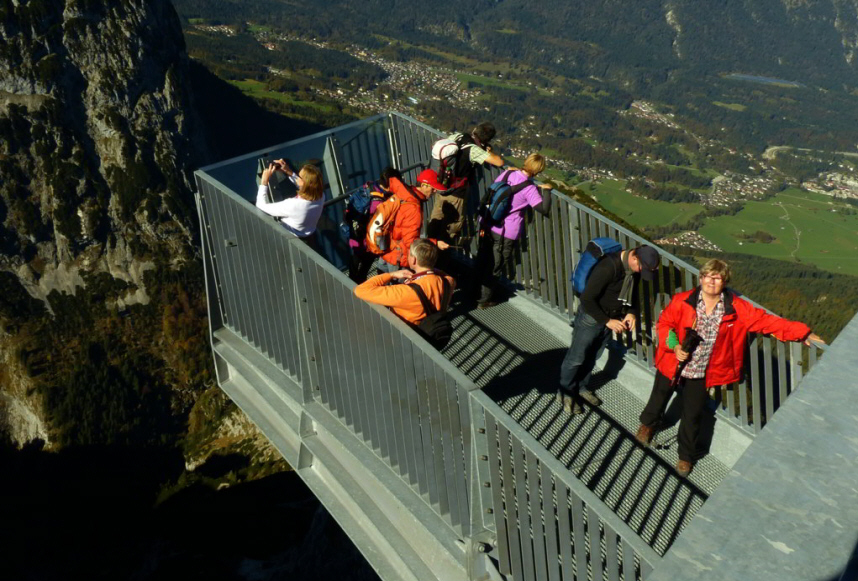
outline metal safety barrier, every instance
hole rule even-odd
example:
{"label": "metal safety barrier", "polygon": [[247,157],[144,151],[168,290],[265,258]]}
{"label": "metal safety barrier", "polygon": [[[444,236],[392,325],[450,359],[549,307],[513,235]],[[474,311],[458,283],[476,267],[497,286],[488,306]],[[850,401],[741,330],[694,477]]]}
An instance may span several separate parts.
{"label": "metal safety barrier", "polygon": [[[348,192],[392,165],[402,169],[407,182],[412,183],[440,132],[399,114],[382,115],[205,168],[196,173],[207,273],[212,331],[225,327],[299,387],[281,394],[294,405],[318,404],[396,475],[446,526],[449,534],[474,545],[490,540],[487,552],[502,573],[516,579],[644,579],[661,558],[562,464],[437,351],[387,310],[358,300],[353,294],[354,285],[342,271],[349,250],[338,229]],[[579,306],[569,279],[588,240],[609,235],[629,248],[648,241],[554,190],[551,216],[530,216],[508,282],[543,307],[570,320]],[[746,382],[722,391],[721,413],[751,433],[758,432],[817,359],[818,350],[767,338],[752,338]],[[310,247],[254,206],[256,159],[264,155],[320,165],[328,185],[325,213]],[[642,282],[638,290],[640,316],[635,329],[621,338],[628,358],[652,369],[656,321],[671,295],[697,284],[697,268],[658,248],[662,259],[656,283]],[[475,203],[500,170],[480,170],[473,186],[464,236],[476,234]],[[474,259],[465,248],[462,259]]]}
{"label": "metal safety barrier", "polygon": [[[302,391],[282,394],[299,401],[320,403],[408,485],[449,527],[449,534],[461,539],[494,538],[489,556],[497,560],[502,571],[516,579],[540,579],[542,569],[557,571],[560,579],[577,579],[585,562],[597,572],[603,569],[608,579],[643,579],[658,556],[616,515],[444,357],[387,310],[358,300],[353,294],[354,284],[326,259],[214,179],[198,171],[199,205],[215,292],[216,319],[300,385]],[[532,552],[521,553],[525,537],[536,545],[541,560],[533,561]],[[472,451],[490,448],[491,462],[475,462]],[[526,530],[509,520],[526,517]],[[528,497],[538,486],[544,497]],[[491,495],[483,495],[483,484],[490,483]],[[508,541],[516,533],[517,549]],[[540,514],[527,508],[539,505]]]}
{"label": "metal safety barrier", "polygon": [[[654,245],[644,238],[572,199],[565,194],[552,189],[552,209],[549,217],[533,212],[527,219],[525,230],[515,256],[514,266],[507,274],[508,281],[537,302],[571,321],[579,304],[571,283],[571,276],[589,240],[602,236],[612,237],[628,249],[645,244],[653,246],[662,257],[656,281],[639,283],[637,308],[640,314],[634,330],[619,338],[627,350],[626,356],[653,371],[657,318],[673,294],[694,288],[698,283],[698,268]],[[752,336],[746,356],[748,363],[745,380],[741,384],[725,386],[719,391],[719,410],[724,417],[750,434],[758,433],[777,409],[798,386],[802,378],[818,359],[824,347],[784,342],[773,338]],[[390,114],[393,159],[402,168],[429,160],[432,143],[444,134],[426,125],[398,114]],[[489,186],[502,172],[499,168],[482,167],[476,170],[476,182],[467,201],[468,214],[463,232],[465,254],[473,259],[468,241],[478,231],[477,204]],[[428,221],[434,201],[432,197],[427,201],[424,221]]]}
{"label": "metal safety barrier", "polygon": [[471,395],[472,416],[480,451],[480,468],[482,513],[486,526],[496,533],[498,571],[517,580],[594,580],[645,579],[662,558],[624,522],[611,511],[558,460],[545,452],[541,445],[481,391]]}

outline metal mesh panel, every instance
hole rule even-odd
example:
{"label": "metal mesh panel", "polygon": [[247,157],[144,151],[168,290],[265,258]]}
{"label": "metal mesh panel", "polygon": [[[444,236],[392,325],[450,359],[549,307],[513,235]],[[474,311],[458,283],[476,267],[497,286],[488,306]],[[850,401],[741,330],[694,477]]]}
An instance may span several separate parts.
{"label": "metal mesh panel", "polygon": [[455,363],[533,437],[660,554],[664,553],[728,471],[715,457],[708,455],[697,464],[688,480],[678,478],[672,468],[678,459],[675,442],[676,426],[661,432],[658,440],[669,445],[665,449],[643,450],[631,436],[638,425],[637,416],[644,406],[616,380],[607,381],[608,373],[595,373],[592,384],[605,403],[600,409],[570,418],[555,400],[558,369],[568,346],[524,316],[519,310],[507,303],[491,309],[460,314],[454,321],[457,331],[454,342],[443,351]]}

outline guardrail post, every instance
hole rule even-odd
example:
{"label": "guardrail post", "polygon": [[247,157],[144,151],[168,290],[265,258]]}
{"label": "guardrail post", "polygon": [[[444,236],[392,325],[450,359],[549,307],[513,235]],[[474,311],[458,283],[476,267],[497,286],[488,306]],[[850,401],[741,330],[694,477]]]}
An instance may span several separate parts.
{"label": "guardrail post", "polygon": [[296,238],[287,245],[291,255],[290,263],[292,267],[291,277],[295,287],[295,307],[299,315],[300,323],[297,328],[299,349],[301,353],[300,362],[302,368],[301,381],[304,404],[311,402],[318,397],[320,388],[320,377],[317,356],[321,349],[318,343],[318,329],[314,328],[315,322],[311,312],[310,303],[314,298],[312,282],[308,280],[309,266],[301,252],[293,250],[294,244],[305,244],[300,240]]}
{"label": "guardrail post", "polygon": [[328,175],[328,179],[331,189],[332,198],[335,198],[343,194],[346,190],[342,175],[342,167],[341,154],[339,150],[338,142],[332,135],[326,139],[326,143],[323,158],[325,169]]}
{"label": "guardrail post", "polygon": [[495,509],[492,495],[489,450],[485,421],[485,410],[474,398],[469,396],[471,443],[471,460],[469,492],[471,498],[470,507],[470,536],[465,539],[469,579],[503,579],[490,557],[495,551],[497,543],[496,534],[492,531],[494,518],[493,514]]}
{"label": "guardrail post", "polygon": [[470,397],[471,439],[471,476],[469,484],[471,498],[470,509],[470,529],[472,538],[481,542],[487,543],[494,547],[495,539],[488,524],[493,522],[493,505],[489,464],[489,449],[486,432],[484,409],[474,399]]}

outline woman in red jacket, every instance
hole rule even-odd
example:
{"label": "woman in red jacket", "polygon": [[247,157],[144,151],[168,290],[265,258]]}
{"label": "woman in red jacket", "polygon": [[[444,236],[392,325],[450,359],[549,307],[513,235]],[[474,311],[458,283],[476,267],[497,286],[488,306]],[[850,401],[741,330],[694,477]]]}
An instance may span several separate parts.
{"label": "woman in red jacket", "polygon": [[[687,477],[693,466],[702,416],[708,396],[708,388],[739,382],[742,377],[747,335],[753,333],[772,335],[782,341],[823,342],[806,325],[781,318],[755,307],[725,287],[730,279],[730,267],[722,260],[709,260],[699,271],[700,287],[675,295],[659,318],[657,326],[658,344],[655,359],[657,371],[652,393],[640,418],[641,424],[635,437],[645,446],[650,443],[675,386],[671,380],[683,362],[677,384],[683,388],[683,406],[678,433],[679,457],[676,469],[680,476]],[[682,347],[688,329],[694,329],[703,339],[691,353],[684,351]]]}

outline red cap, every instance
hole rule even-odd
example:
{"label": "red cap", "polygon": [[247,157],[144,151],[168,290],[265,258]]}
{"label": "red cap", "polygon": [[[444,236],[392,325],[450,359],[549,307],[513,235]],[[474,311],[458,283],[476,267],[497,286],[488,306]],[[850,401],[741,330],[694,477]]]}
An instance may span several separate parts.
{"label": "red cap", "polygon": [[448,188],[439,182],[435,171],[431,169],[425,169],[417,177],[416,184],[429,184],[434,189],[440,191],[446,191]]}

